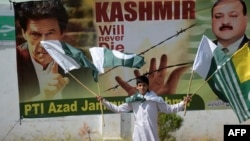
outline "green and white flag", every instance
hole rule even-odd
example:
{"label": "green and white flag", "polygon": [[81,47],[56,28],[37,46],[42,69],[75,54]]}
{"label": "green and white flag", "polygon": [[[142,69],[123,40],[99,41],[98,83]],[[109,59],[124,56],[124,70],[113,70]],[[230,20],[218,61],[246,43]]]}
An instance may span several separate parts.
{"label": "green and white flag", "polygon": [[98,80],[98,71],[91,61],[90,62],[81,50],[76,48],[77,47],[72,47],[72,46],[64,42],[57,40],[47,40],[45,41],[41,41],[41,44],[54,60],[54,61],[58,63],[58,64],[65,72],[66,73],[74,69],[78,69],[81,67],[86,67],[92,69],[92,74],[96,83]]}
{"label": "green and white flag", "polygon": [[211,65],[211,61],[213,57],[213,52],[217,47],[211,40],[207,38],[204,34],[198,47],[198,48],[195,59],[194,61],[192,70],[199,74],[203,79],[206,79],[208,74],[209,69]]}
{"label": "green and white flag", "polygon": [[[192,70],[202,77],[204,80],[208,81],[208,83],[210,87],[217,96],[222,100],[226,102],[228,102],[221,92],[215,84],[213,80],[214,79],[209,77],[212,77],[216,72],[217,74],[217,66],[216,62],[214,58],[214,51],[219,48],[217,48],[217,44],[216,46],[207,36],[203,35],[199,45],[198,48],[195,59],[194,61]],[[225,56],[224,52],[219,50],[216,51],[219,52]]]}
{"label": "green and white flag", "polygon": [[144,61],[144,57],[138,55],[133,53],[123,53],[119,51],[115,50],[111,50],[104,47],[93,47],[89,49],[92,59],[93,63],[99,71],[99,73],[104,73],[104,68],[120,66],[123,66],[133,68],[138,68],[142,67],[145,63]]}

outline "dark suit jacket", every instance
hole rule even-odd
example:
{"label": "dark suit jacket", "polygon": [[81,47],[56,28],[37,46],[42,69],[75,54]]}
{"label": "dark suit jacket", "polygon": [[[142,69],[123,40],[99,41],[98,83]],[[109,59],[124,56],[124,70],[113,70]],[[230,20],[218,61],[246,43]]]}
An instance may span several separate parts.
{"label": "dark suit jacket", "polygon": [[[226,102],[228,102],[227,98],[225,98],[223,94],[215,87],[215,81],[213,79],[209,79],[211,80],[208,80],[208,83],[211,88],[216,95],[222,100]],[[214,71],[215,73],[217,66],[214,59],[213,59],[211,63],[210,69],[208,75],[206,79],[213,74]],[[245,34],[244,37],[238,48],[239,50],[242,46],[243,48],[243,45],[249,41],[249,40]],[[217,44],[218,41],[216,40],[212,42],[216,43],[214,44]]]}
{"label": "dark suit jacket", "polygon": [[[38,78],[29,53],[27,44],[25,43],[16,48],[17,58],[18,83],[19,89],[19,98],[20,102],[28,101],[39,94],[40,92],[39,84],[38,82]],[[63,69],[59,68],[59,73],[64,76],[68,77],[70,81],[68,85],[63,89],[62,94],[63,98],[67,99],[72,98],[78,98],[89,97],[93,96],[93,95],[68,74],[65,74]],[[96,84],[92,76],[92,72],[90,69],[84,68],[80,68],[82,69],[73,70],[69,72],[72,74],[85,85],[91,90],[96,89]]]}

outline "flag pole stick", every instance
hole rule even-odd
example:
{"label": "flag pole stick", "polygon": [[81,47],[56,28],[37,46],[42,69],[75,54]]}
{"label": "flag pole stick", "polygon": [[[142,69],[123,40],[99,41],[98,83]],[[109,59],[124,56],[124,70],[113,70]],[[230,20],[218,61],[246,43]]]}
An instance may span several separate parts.
{"label": "flag pole stick", "polygon": [[[210,75],[203,83],[198,89],[197,88],[195,92],[192,92],[194,93],[190,96],[193,97],[193,95],[199,91],[212,77],[215,73],[217,73],[218,70],[214,71],[216,72],[212,72],[214,73]],[[190,79],[190,83],[187,95],[189,94],[191,83],[194,72],[195,71],[192,71]],[[184,113],[184,117],[186,114],[186,104],[185,102]]]}
{"label": "flag pole stick", "polygon": [[[194,72],[192,71],[189,82],[188,90],[187,95],[187,97],[190,92],[191,85]],[[185,102],[184,111],[184,115],[185,117],[186,113],[187,102]]]}
{"label": "flag pole stick", "polygon": [[91,90],[79,80],[72,74],[69,72],[68,73],[69,75],[76,80],[79,84],[85,88],[95,96],[99,96]]}
{"label": "flag pole stick", "polygon": [[[91,90],[79,80],[72,74],[69,72],[68,72],[70,76],[76,80],[79,84],[85,88],[95,96],[99,96]],[[103,126],[105,126],[103,112],[102,103],[100,100],[100,105],[101,109],[100,107],[102,115]],[[100,91],[99,84],[100,83],[97,83],[98,87],[98,90],[99,92],[98,92],[100,96]]]}
{"label": "flag pole stick", "polygon": [[208,77],[198,89],[196,89],[196,90],[191,96],[191,97],[197,92],[202,88],[200,87],[203,87],[212,77],[216,72],[217,74],[217,69],[215,72]]}
{"label": "flag pole stick", "polygon": [[[102,104],[102,100],[100,100],[100,106],[102,117],[102,122],[104,128],[105,126],[104,117]],[[101,96],[100,90],[99,83],[97,83],[99,96]]]}

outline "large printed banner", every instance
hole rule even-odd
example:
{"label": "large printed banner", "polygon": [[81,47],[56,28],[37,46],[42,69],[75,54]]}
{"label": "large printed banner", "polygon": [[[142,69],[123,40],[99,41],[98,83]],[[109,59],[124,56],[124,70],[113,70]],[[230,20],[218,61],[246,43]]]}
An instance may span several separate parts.
{"label": "large printed banner", "polygon": [[[191,73],[191,69],[199,43],[204,34],[214,41],[215,37],[211,28],[211,9],[214,1],[192,0],[165,0],[161,1],[153,0],[133,0],[129,1],[113,0],[63,0],[62,2],[50,0],[43,1],[14,2],[16,30],[18,81],[19,90],[20,110],[20,116],[24,118],[33,118],[78,115],[97,114],[101,113],[100,104],[90,90],[117,104],[125,103],[125,98],[131,95],[127,92],[135,85],[135,76],[134,71],[137,70],[141,74],[148,74],[150,79],[150,88],[154,90],[170,104],[174,104],[180,102],[188,92],[194,95],[192,100],[186,109],[191,110],[198,110],[221,109],[230,108],[227,104],[218,98],[200,76]],[[105,47],[109,49],[139,54],[144,57],[146,63],[141,69],[134,69],[125,67],[105,68],[105,72],[99,75],[98,83],[94,81],[91,72],[88,68],[84,68],[73,70],[69,73],[65,73],[50,57],[41,46],[40,40],[52,40],[50,39],[64,41],[74,47],[82,50],[86,56],[91,59],[89,48],[94,46]],[[111,113],[106,108],[103,113]],[[246,4],[249,8],[250,4],[247,0]],[[246,32],[249,36],[249,27]],[[130,87],[121,87],[125,84]],[[161,69],[163,65],[165,69]]]}

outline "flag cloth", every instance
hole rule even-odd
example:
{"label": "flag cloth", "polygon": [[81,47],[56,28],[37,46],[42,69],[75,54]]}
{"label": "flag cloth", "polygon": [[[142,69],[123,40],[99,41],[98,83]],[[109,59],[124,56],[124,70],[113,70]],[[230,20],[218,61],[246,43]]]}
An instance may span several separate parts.
{"label": "flag cloth", "polygon": [[93,63],[99,71],[99,73],[104,73],[104,68],[111,67],[119,66],[123,66],[133,68],[138,68],[142,67],[145,63],[144,61],[144,57],[137,55],[133,53],[123,53],[116,50],[111,50],[104,47],[93,47],[89,49],[89,50],[92,57]]}
{"label": "flag cloth", "polygon": [[81,67],[86,67],[92,69],[92,73],[93,77],[96,82],[98,81],[98,71],[92,62],[88,60],[88,59],[81,50],[74,47],[64,42],[57,40],[48,40],[44,41],[41,41],[41,44],[54,60],[55,61],[59,64],[58,65],[64,69],[65,73],[67,73],[72,70],[74,69],[78,69]]}
{"label": "flag cloth", "polygon": [[209,85],[216,95],[225,102],[229,103],[231,107],[237,116],[239,122],[247,121],[250,117],[250,68],[249,64],[250,62],[250,58],[249,43],[247,43],[240,49],[231,56],[226,55],[221,49],[216,47],[216,45],[212,44],[210,40],[205,36],[203,36],[197,52],[193,66],[193,71],[197,72],[204,80],[207,80]]}
{"label": "flag cloth", "polygon": [[129,103],[139,101],[142,103],[146,100],[143,95],[139,94],[141,93],[137,93],[131,96],[126,98],[125,101],[127,103]]}
{"label": "flag cloth", "polygon": [[206,79],[208,74],[211,63],[211,61],[213,57],[213,52],[217,46],[209,39],[208,40],[207,36],[203,35],[203,36],[199,45],[198,48],[195,59],[194,61],[192,70],[196,72],[198,74],[204,79]]}
{"label": "flag cloth", "polygon": [[126,103],[134,102],[138,101],[142,103],[145,101],[152,101],[160,103],[165,103],[165,102],[162,97],[158,96],[155,92],[151,91],[146,91],[148,92],[144,95],[143,95],[138,92],[137,92],[129,97],[128,96],[125,100]]}
{"label": "flag cloth", "polygon": [[213,80],[213,78],[209,78],[209,77],[215,75],[213,74],[217,72],[217,66],[216,62],[214,58],[214,52],[216,49],[218,53],[216,53],[221,55],[220,59],[218,56],[219,61],[220,60],[223,60],[225,56],[225,53],[217,48],[217,44],[216,46],[207,36],[203,35],[199,45],[198,48],[195,59],[194,61],[192,70],[202,77],[205,80],[207,80],[210,87],[217,96],[222,100],[226,102],[228,102],[221,92],[216,86]]}
{"label": "flag cloth", "polygon": [[232,57],[228,56],[224,57],[220,51],[221,50],[215,50],[214,53],[214,57],[218,67],[217,72],[212,77],[213,80],[216,85],[221,92],[222,96],[226,98],[228,102],[236,114],[240,122],[246,121],[246,120],[250,119],[250,65],[249,67],[250,61],[250,56],[249,43],[246,43],[243,47],[233,54]]}

